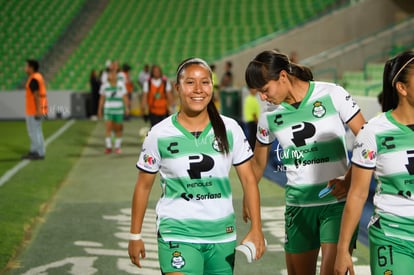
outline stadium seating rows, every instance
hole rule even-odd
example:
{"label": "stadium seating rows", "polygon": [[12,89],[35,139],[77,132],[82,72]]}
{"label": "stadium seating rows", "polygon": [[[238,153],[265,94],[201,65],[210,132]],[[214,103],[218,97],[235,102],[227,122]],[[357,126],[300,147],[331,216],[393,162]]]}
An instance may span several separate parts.
{"label": "stadium seating rows", "polygon": [[[258,4],[249,0],[230,0],[226,1],[216,0],[201,1],[179,0],[140,1],[112,0],[89,33],[74,53],[59,71],[54,79],[50,83],[50,89],[69,89],[77,91],[89,90],[88,81],[89,72],[94,68],[100,70],[107,59],[127,62],[133,66],[145,63],[156,63],[162,66],[165,74],[170,75],[174,74],[175,67],[181,60],[190,56],[200,56],[210,62],[254,40],[278,31],[282,31],[305,22],[324,10],[335,1],[331,0],[263,0]],[[139,68],[135,68],[136,75]]]}
{"label": "stadium seating rows", "polygon": [[22,0],[16,1],[0,0],[1,9],[0,10],[0,30],[0,41],[2,41],[0,48],[1,64],[0,77],[3,81],[0,84],[0,90],[15,89],[25,77],[23,69],[26,58],[35,58],[40,59],[47,51],[65,29],[73,17],[81,7],[85,0],[58,0],[60,1],[48,0],[37,1],[29,0]]}

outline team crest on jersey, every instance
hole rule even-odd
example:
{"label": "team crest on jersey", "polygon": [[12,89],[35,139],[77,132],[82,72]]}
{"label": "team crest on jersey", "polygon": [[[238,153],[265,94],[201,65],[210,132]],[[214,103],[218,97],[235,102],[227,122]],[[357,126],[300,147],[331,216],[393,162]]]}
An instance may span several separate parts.
{"label": "team crest on jersey", "polygon": [[216,137],[215,137],[212,144],[213,149],[218,152],[222,152],[222,148],[220,139]]}
{"label": "team crest on jersey", "polygon": [[182,258],[181,252],[177,251],[176,251],[172,253],[171,266],[177,269],[181,269],[185,264],[185,260],[183,256]]}
{"label": "team crest on jersey", "polygon": [[312,105],[314,106],[312,112],[313,115],[318,118],[322,118],[326,113],[326,109],[322,104],[322,103],[323,102],[317,101]]}

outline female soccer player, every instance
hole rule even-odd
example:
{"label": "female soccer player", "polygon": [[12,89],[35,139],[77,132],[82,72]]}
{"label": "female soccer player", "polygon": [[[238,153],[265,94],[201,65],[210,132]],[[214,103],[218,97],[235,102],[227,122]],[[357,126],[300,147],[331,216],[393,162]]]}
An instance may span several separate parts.
{"label": "female soccer player", "polygon": [[[264,51],[255,57],[248,65],[245,74],[247,86],[258,91],[262,100],[266,100],[275,106],[262,113],[258,123],[257,139],[254,154],[254,170],[258,180],[262,177],[268,158],[271,144],[277,139],[284,150],[281,154],[288,179],[285,192],[286,203],[285,220],[285,251],[288,274],[315,274],[317,259],[320,248],[322,248],[322,258],[320,274],[332,274],[334,265],[341,218],[349,180],[348,173],[345,180],[338,179],[347,173],[348,161],[345,143],[345,123],[356,134],[365,121],[357,105],[343,88],[331,83],[313,81],[312,72],[307,68],[291,62],[286,55],[273,51]],[[327,186],[333,189],[331,194],[318,194]]]}
{"label": "female soccer player", "polygon": [[162,196],[157,205],[158,255],[163,274],[184,274],[189,275],[212,274],[233,274],[236,240],[236,227],[229,176],[230,165],[234,165],[240,179],[252,220],[250,230],[242,242],[250,241],[255,244],[257,251],[255,258],[259,260],[265,249],[264,238],[261,228],[259,192],[250,161],[253,154],[242,130],[235,120],[219,115],[213,100],[212,72],[206,62],[198,58],[191,58],[182,62],[177,69],[176,89],[181,103],[181,110],[152,127],[145,140],[137,164],[139,172],[132,203],[131,238],[129,245],[129,253],[132,263],[141,268],[140,258],[145,257],[145,248],[141,235],[142,223],[150,191],[158,171],[161,177]]}
{"label": "female soccer player", "polygon": [[346,248],[349,244],[352,233],[359,221],[369,190],[371,176],[374,172],[377,183],[377,187],[374,198],[374,212],[369,225],[369,237],[371,274],[412,274],[414,267],[414,239],[413,235],[414,225],[414,123],[414,51],[405,52],[386,62],[383,77],[383,96],[382,107],[383,113],[369,121],[360,132],[355,140],[352,159],[352,176],[351,185],[343,216],[335,266],[335,274],[354,274],[351,256]]}
{"label": "female soccer player", "polygon": [[123,126],[124,115],[128,117],[129,113],[128,95],[124,83],[117,80],[117,70],[111,70],[108,74],[108,82],[101,85],[100,92],[100,97],[98,111],[98,117],[102,119],[102,111],[103,111],[105,123],[105,153],[108,154],[112,152],[112,132],[115,132],[115,153],[119,154],[121,153],[121,149]]}

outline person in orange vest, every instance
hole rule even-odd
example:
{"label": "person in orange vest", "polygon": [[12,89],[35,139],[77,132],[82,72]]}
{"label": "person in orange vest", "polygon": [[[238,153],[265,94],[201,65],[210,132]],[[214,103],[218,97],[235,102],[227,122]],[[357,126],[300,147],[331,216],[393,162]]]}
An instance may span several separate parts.
{"label": "person in orange vest", "polygon": [[150,77],[143,85],[143,92],[141,104],[143,114],[148,116],[151,126],[153,126],[164,119],[169,115],[170,106],[173,106],[173,99],[172,87],[170,81],[162,73],[161,68],[157,65],[153,65],[151,69]]}
{"label": "person in orange vest", "polygon": [[44,139],[42,129],[42,120],[47,117],[48,111],[48,107],[46,89],[46,85],[43,77],[39,72],[39,64],[37,60],[29,59],[26,62],[25,70],[28,76],[26,84],[26,122],[28,133],[30,140],[30,150],[27,154],[22,156],[22,159],[41,160],[45,158],[45,150]]}

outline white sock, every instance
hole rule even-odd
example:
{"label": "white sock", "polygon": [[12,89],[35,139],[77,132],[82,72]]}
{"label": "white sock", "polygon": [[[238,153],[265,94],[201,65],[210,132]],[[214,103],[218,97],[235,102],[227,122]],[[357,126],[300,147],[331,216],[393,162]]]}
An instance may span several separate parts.
{"label": "white sock", "polygon": [[111,137],[106,137],[105,140],[106,148],[112,148],[112,146]]}
{"label": "white sock", "polygon": [[116,138],[115,141],[115,148],[120,148],[121,147],[122,139],[123,138]]}

